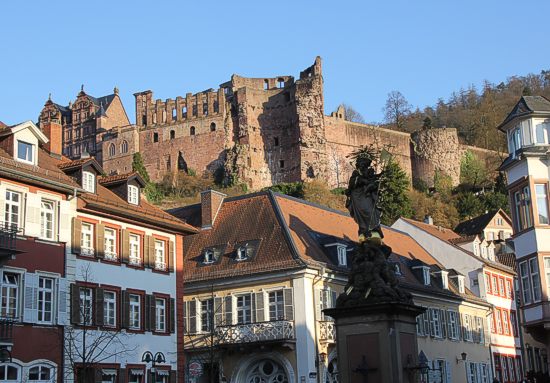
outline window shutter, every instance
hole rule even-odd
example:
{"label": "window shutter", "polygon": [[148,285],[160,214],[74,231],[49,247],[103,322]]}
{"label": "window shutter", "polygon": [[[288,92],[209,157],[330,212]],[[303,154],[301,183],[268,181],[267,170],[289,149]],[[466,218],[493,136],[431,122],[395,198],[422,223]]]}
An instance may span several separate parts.
{"label": "window shutter", "polygon": [[445,367],[446,379],[445,383],[452,383],[452,368],[449,362],[447,361],[445,361]]}
{"label": "window shutter", "polygon": [[81,252],[81,227],[82,221],[79,219],[75,217],[74,219],[73,217],[72,234],[72,253],[76,254],[80,254]]}
{"label": "window shutter", "polygon": [[447,335],[449,339],[453,339],[451,337],[453,333],[451,317],[452,316],[451,311],[444,311],[445,317],[446,317],[447,327]]}
{"label": "window shutter", "polygon": [[488,326],[488,322],[489,318],[484,318],[482,317],[483,326],[484,336],[484,342],[487,347],[490,343],[490,338],[491,338]]}
{"label": "window shutter", "polygon": [[228,326],[232,324],[233,323],[232,318],[233,317],[232,312],[232,297],[231,295],[225,297],[224,308],[225,317],[225,321],[224,325]]}
{"label": "window shutter", "polygon": [[145,295],[144,304],[143,311],[144,309],[144,330],[147,331],[152,331],[151,322],[151,302],[152,296],[150,295]]}
{"label": "window shutter", "polygon": [[63,242],[68,242],[72,239],[70,238],[71,232],[71,225],[72,221],[70,213],[72,209],[71,208],[71,202],[66,200],[62,200],[59,204],[60,209],[59,222],[59,240]]}
{"label": "window shutter", "polygon": [[129,326],[129,314],[130,310],[129,299],[129,293],[126,291],[122,291],[121,308],[122,327],[124,328],[128,328]]}
{"label": "window shutter", "polygon": [[173,272],[175,268],[174,267],[176,263],[175,250],[175,245],[174,241],[169,241],[168,244],[169,249],[168,250],[168,258],[167,256],[168,270],[169,272]]}
{"label": "window shutter", "polygon": [[436,322],[435,324],[435,319],[434,315],[435,309],[431,308],[429,310],[430,332],[431,337],[435,337],[435,328]]}
{"label": "window shutter", "polygon": [[215,297],[214,300],[214,308],[213,306],[214,314],[214,323],[215,327],[224,325],[223,324],[223,299],[220,297]]}
{"label": "window shutter", "polygon": [[262,292],[258,292],[254,294],[256,303],[256,322],[263,322],[267,319],[265,319],[264,302],[264,293]]}
{"label": "window shutter", "polygon": [[23,223],[25,227],[25,235],[29,236],[40,237],[41,235],[41,197],[33,193],[26,193],[25,210],[25,219]]}
{"label": "window shutter", "polygon": [[176,323],[176,303],[174,298],[170,298],[169,302],[171,303],[169,304],[170,310],[170,317],[169,329],[170,333],[175,333]]}
{"label": "window shutter", "polygon": [[105,233],[105,226],[102,224],[97,224],[95,228],[96,228],[96,236],[95,253],[97,258],[103,259],[104,257],[104,249],[105,241],[104,237]]}
{"label": "window shutter", "polygon": [[442,338],[446,338],[447,336],[447,328],[446,319],[445,310],[440,309],[439,312],[440,321],[441,327],[441,332]]}
{"label": "window shutter", "polygon": [[256,315],[256,305],[255,298],[253,293],[250,294],[251,310],[251,319],[253,323],[257,322]]}
{"label": "window shutter", "polygon": [[[155,298],[152,294],[150,297],[150,308],[149,306],[150,314],[150,327],[151,331],[155,331],[156,329],[156,303]],[[167,331],[168,322],[169,314],[169,309],[168,305],[170,300],[166,300],[165,303],[165,331]]]}
{"label": "window shutter", "polygon": [[38,319],[38,275],[33,273],[29,273],[25,272],[24,297],[24,304],[23,321],[29,323],[35,323]]}
{"label": "window shutter", "polygon": [[78,324],[80,321],[80,290],[79,286],[75,284],[71,284],[70,287],[71,302],[70,306],[71,312],[71,323],[74,324]]}
{"label": "window shutter", "polygon": [[284,309],[285,319],[288,320],[294,320],[293,299],[293,289],[291,288],[285,288],[284,290],[283,288],[284,304]]}
{"label": "window shutter", "polygon": [[67,324],[67,280],[64,278],[57,279],[58,291],[58,308],[57,321],[58,325],[62,325],[63,326]]}
{"label": "window shutter", "polygon": [[321,321],[323,320],[322,307],[322,301],[321,296],[323,292],[323,290],[319,289],[314,289],[314,294],[315,314],[316,320]]}
{"label": "window shutter", "polygon": [[129,261],[129,234],[127,230],[126,229],[122,229],[120,230],[121,236],[121,253],[122,251],[121,258],[122,262],[127,264]]}
{"label": "window shutter", "polygon": [[101,288],[96,288],[94,292],[95,312],[95,325],[100,326],[104,325],[104,290]]}
{"label": "window shutter", "polygon": [[[154,268],[155,266],[155,240],[153,236],[150,236],[149,241],[149,266],[150,268]],[[165,251],[167,250],[166,248]],[[165,255],[166,257],[166,252]]]}
{"label": "window shutter", "polygon": [[189,326],[188,309],[188,303],[189,302],[185,301],[183,303],[183,331],[184,335],[188,333]]}
{"label": "window shutter", "polygon": [[144,259],[143,261],[144,267],[151,267],[150,264],[150,242],[151,236],[147,235],[143,237],[143,253]]}
{"label": "window shutter", "polygon": [[466,371],[467,383],[475,383],[471,381],[470,369],[470,362],[466,362],[465,365]]}
{"label": "window shutter", "polygon": [[189,315],[189,333],[192,334],[196,334],[197,332],[197,319],[196,317],[197,311],[196,309],[197,301],[193,299],[193,300],[189,301],[189,311],[188,309]]}

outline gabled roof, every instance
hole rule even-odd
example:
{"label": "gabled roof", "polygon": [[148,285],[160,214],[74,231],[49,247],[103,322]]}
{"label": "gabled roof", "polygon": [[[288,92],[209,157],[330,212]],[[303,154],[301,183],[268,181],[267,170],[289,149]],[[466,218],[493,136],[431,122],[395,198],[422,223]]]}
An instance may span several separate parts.
{"label": "gabled roof", "polygon": [[66,171],[68,171],[85,166],[90,165],[99,173],[104,172],[100,164],[92,157],[87,158],[83,158],[75,160],[71,160],[62,162],[58,165],[59,169]]}
{"label": "gabled roof", "polygon": [[28,120],[19,124],[11,126],[6,127],[0,130],[0,136],[5,136],[13,134],[18,132],[22,130],[29,129],[35,136],[41,144],[45,144],[49,141],[48,137],[43,133],[41,129],[36,126],[32,121]]}
{"label": "gabled roof", "polygon": [[501,209],[497,210],[494,210],[460,223],[455,227],[454,231],[462,235],[477,235],[481,234],[486,227],[487,227],[497,214],[499,214],[511,225],[512,225],[511,221],[507,214]]}
{"label": "gabled roof", "polygon": [[529,115],[539,115],[543,116],[547,115],[550,116],[550,100],[549,100],[542,96],[522,96],[512,110],[505,119],[498,127],[499,130],[503,131],[503,127],[516,118],[520,118]]}
{"label": "gabled roof", "polygon": [[107,186],[114,185],[127,182],[135,179],[142,187],[146,187],[146,183],[139,173],[134,171],[129,173],[122,174],[118,174],[100,177],[98,181],[101,185]]}

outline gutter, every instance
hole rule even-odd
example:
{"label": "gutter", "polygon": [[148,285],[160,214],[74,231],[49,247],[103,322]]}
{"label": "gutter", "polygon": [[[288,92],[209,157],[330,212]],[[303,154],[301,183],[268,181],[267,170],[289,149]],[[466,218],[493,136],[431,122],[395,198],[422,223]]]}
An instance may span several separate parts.
{"label": "gutter", "polygon": [[71,193],[76,196],[76,192],[84,192],[84,189],[77,187],[70,186],[64,183],[55,181],[38,176],[24,172],[12,169],[7,169],[5,168],[0,171],[1,172],[10,176],[17,176],[29,179],[49,185],[53,186],[59,190]]}

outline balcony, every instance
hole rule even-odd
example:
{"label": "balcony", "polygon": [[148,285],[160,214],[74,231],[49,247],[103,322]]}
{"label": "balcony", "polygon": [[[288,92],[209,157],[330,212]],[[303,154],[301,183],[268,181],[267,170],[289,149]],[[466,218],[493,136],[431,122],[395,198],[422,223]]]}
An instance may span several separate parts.
{"label": "balcony", "polygon": [[331,343],[335,343],[336,341],[336,330],[335,325],[333,321],[320,321],[319,323],[318,321],[319,327],[319,340],[322,342]]}
{"label": "balcony", "polygon": [[294,341],[295,335],[294,325],[293,321],[283,320],[275,321],[224,326],[217,327],[215,331],[220,345],[238,345],[265,342],[275,343],[280,342]]}
{"label": "balcony", "polygon": [[17,250],[17,235],[21,230],[15,225],[8,222],[0,222],[0,262],[5,261],[11,259],[15,255],[22,252]]}
{"label": "balcony", "polygon": [[14,322],[12,318],[4,317],[0,317],[0,346],[12,345],[13,343],[12,330],[13,332],[13,324]]}

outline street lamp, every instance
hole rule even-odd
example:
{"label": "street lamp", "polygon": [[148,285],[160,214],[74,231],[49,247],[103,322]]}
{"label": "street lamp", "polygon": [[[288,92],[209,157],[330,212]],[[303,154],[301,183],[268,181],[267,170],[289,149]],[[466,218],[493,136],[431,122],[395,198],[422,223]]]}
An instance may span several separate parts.
{"label": "street lamp", "polygon": [[152,364],[151,370],[152,374],[152,383],[155,383],[156,379],[156,371],[155,367],[157,363],[158,364],[165,363],[166,361],[164,354],[161,352],[157,352],[153,357],[153,353],[149,351],[145,351],[143,355],[142,356],[142,362],[144,362],[147,364],[151,362]]}

